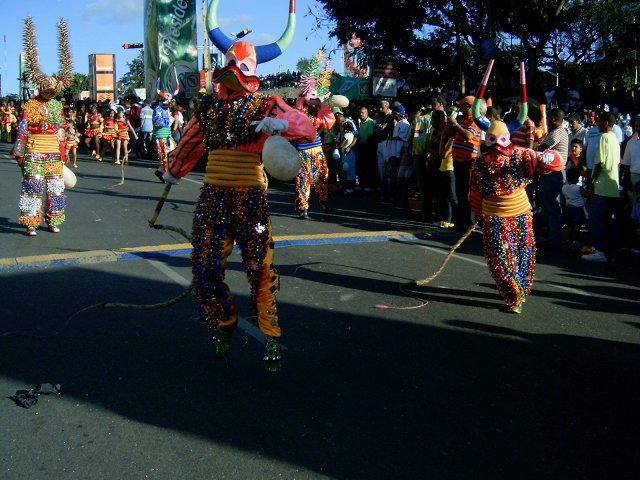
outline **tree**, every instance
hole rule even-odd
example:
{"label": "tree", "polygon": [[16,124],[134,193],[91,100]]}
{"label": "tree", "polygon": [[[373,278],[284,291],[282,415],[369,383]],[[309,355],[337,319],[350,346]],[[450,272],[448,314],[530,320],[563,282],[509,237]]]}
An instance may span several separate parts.
{"label": "tree", "polygon": [[119,95],[124,97],[136,95],[135,94],[134,88],[144,88],[144,53],[142,49],[138,52],[138,56],[131,61],[127,63],[128,70],[117,83]]}
{"label": "tree", "polygon": [[309,58],[301,58],[297,61],[296,68],[298,72],[305,71],[308,66],[309,66],[310,60]]}
{"label": "tree", "polygon": [[60,97],[64,97],[64,98],[69,100],[74,98],[80,92],[89,90],[89,83],[88,76],[80,73],[74,73],[72,82],[69,88],[65,89],[61,94]]}

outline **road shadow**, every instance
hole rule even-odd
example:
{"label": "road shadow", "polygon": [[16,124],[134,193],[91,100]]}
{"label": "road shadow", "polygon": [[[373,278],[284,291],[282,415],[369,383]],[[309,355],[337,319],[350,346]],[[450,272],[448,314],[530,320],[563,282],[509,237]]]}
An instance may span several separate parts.
{"label": "road shadow", "polygon": [[[269,377],[261,371],[262,345],[238,331],[229,360],[214,362],[207,333],[195,316],[193,300],[151,313],[120,310],[98,310],[80,315],[62,335],[46,340],[0,336],[0,374],[28,385],[49,381],[62,384],[64,397],[77,398],[111,412],[128,419],[206,439],[214,443],[272,458],[337,479],[386,479],[553,478],[634,479],[639,465],[640,349],[639,345],[570,335],[524,333],[514,328],[490,326],[454,317],[439,326],[392,320],[367,313],[330,312],[331,300],[321,307],[283,301],[278,304],[288,348],[284,373]],[[23,273],[4,277],[3,286],[7,299],[0,307],[2,330],[53,331],[73,312],[89,304],[106,301],[154,302],[177,294],[177,285],[97,270],[76,268]],[[70,287],[32,301],[33,292],[46,292],[50,285],[82,285],[82,295]],[[1,415],[20,415],[24,413],[6,400]],[[342,276],[337,285],[355,281],[351,276]],[[246,294],[238,293],[238,304],[246,306]],[[47,416],[46,404],[39,409],[41,420]]]}

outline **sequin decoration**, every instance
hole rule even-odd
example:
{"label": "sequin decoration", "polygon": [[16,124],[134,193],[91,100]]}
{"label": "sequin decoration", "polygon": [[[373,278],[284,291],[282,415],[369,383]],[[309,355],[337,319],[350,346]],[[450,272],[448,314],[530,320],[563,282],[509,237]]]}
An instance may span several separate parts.
{"label": "sequin decoration", "polygon": [[531,291],[535,266],[535,247],[532,222],[532,214],[530,212],[512,217],[486,216],[483,221],[483,250],[489,269],[501,296],[509,307],[518,306]]}
{"label": "sequin decoration", "polygon": [[531,149],[515,148],[512,154],[508,156],[500,153],[494,150],[479,157],[474,160],[471,167],[471,177],[478,191],[484,196],[509,194],[525,186],[531,182],[531,174],[529,169]]}
{"label": "sequin decoration", "polygon": [[275,297],[275,293],[279,288],[279,278],[273,266],[273,246],[266,194],[260,187],[244,188],[233,188],[204,185],[195,210],[192,234],[192,266],[196,295],[200,308],[200,318],[213,336],[219,328],[232,329],[237,321],[237,311],[228,287],[224,282],[225,264],[235,242],[239,246],[250,287],[251,304],[258,319],[258,324],[263,333],[276,337],[280,335]]}
{"label": "sequin decoration", "polygon": [[314,147],[309,149],[300,151],[301,165],[299,172],[296,178],[296,198],[294,204],[294,208],[298,211],[302,211],[309,208],[309,200],[312,186],[316,193],[321,204],[326,204],[328,201],[328,168],[326,158],[321,147]]}
{"label": "sequin decoration", "polygon": [[258,94],[250,94],[235,98],[223,99],[212,96],[205,96],[202,100],[200,106],[200,122],[205,134],[205,143],[208,150],[225,149],[230,149],[256,141],[259,136],[251,122],[262,119],[266,116],[271,97]]}

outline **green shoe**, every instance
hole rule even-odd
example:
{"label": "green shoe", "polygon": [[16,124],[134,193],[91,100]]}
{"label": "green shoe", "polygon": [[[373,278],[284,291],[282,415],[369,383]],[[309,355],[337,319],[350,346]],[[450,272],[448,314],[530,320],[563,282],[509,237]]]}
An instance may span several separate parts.
{"label": "green shoe", "polygon": [[280,372],[283,366],[282,348],[278,338],[265,335],[265,354],[263,358],[265,370],[270,373],[276,373]]}
{"label": "green shoe", "polygon": [[216,329],[213,336],[214,356],[219,359],[225,358],[229,352],[231,348],[231,338],[232,332],[222,329]]}

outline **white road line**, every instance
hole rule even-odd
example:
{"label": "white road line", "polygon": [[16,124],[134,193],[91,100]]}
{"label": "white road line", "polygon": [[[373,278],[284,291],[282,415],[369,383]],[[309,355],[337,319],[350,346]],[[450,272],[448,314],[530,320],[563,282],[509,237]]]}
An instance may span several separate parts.
{"label": "white road line", "polygon": [[181,181],[182,180],[187,181],[198,185],[202,185],[202,180],[198,181],[185,177],[182,177]]}
{"label": "white road line", "polygon": [[[583,296],[593,296],[594,294],[575,288],[565,286],[561,284],[545,280],[539,278],[535,278],[535,282],[540,283],[575,294]],[[458,259],[484,267],[486,267],[486,262],[473,259],[454,253],[452,256]],[[415,245],[421,248],[443,255],[448,254],[449,250],[423,245]],[[595,295],[602,298],[615,298],[612,297],[601,295]],[[402,241],[403,244],[408,242]]]}
{"label": "white road line", "polygon": [[[190,283],[190,281],[186,279],[181,275],[163,263],[155,260],[146,259],[146,261],[152,266],[179,285],[186,288]],[[257,340],[258,342],[263,343],[264,339],[264,336],[258,327],[257,327],[245,319],[239,316],[238,319],[238,327],[250,336]],[[287,350],[286,346],[282,345],[283,349]]]}

